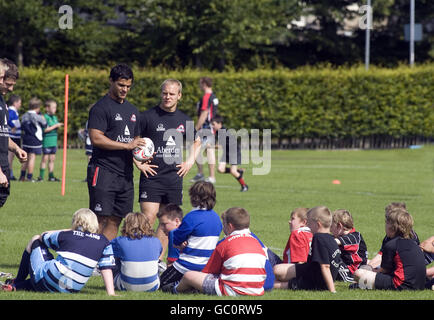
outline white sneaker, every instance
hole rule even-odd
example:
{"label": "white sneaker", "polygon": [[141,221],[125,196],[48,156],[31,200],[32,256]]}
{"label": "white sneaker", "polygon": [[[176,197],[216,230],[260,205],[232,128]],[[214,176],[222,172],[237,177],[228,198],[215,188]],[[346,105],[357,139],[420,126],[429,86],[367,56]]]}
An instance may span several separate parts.
{"label": "white sneaker", "polygon": [[211,182],[209,183],[215,184],[216,183],[216,179],[212,177],[208,177],[204,180],[207,182]]}

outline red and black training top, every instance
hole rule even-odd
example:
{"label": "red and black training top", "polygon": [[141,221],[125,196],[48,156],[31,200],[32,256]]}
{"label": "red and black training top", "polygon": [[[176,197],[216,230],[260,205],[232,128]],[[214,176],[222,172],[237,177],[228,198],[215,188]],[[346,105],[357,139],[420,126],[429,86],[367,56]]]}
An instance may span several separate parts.
{"label": "red and black training top", "polygon": [[426,270],[424,256],[422,251],[413,239],[405,239],[401,237],[395,237],[387,242],[384,247],[383,251],[381,267],[389,272],[387,273],[392,276],[393,285],[394,285],[396,289],[424,289],[426,274]]}

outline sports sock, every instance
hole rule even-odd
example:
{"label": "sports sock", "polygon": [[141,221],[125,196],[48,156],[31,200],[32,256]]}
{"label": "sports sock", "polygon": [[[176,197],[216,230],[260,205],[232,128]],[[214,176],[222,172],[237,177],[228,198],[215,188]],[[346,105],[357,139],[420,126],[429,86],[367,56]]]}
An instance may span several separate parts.
{"label": "sports sock", "polygon": [[27,179],[30,180],[33,178],[33,174],[32,173],[28,173],[27,175]]}
{"label": "sports sock", "polygon": [[49,178],[54,178],[54,173],[53,172],[49,172]]}
{"label": "sports sock", "polygon": [[26,171],[25,170],[21,170],[20,177],[20,178],[24,178],[26,174]]}
{"label": "sports sock", "polygon": [[241,175],[238,179],[237,177],[238,182],[242,185],[240,186],[245,186],[246,185],[244,180]]}
{"label": "sports sock", "polygon": [[43,168],[45,169],[41,168],[40,169],[40,176],[39,174],[40,178],[42,178],[43,179],[45,174],[45,170],[47,169]]}
{"label": "sports sock", "polygon": [[30,254],[26,251],[28,250],[24,250],[21,260],[17,275],[16,277],[17,281],[24,281],[27,277],[29,273],[30,263]]}
{"label": "sports sock", "polygon": [[225,172],[226,174],[231,172],[229,167],[226,167],[225,170],[224,174]]}

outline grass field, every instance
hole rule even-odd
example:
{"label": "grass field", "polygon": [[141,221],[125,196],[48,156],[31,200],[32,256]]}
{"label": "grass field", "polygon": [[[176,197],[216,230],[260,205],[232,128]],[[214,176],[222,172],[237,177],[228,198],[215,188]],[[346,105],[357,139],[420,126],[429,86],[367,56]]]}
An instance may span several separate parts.
{"label": "grass field", "polygon": [[[251,176],[252,166],[246,165],[245,179],[251,189],[246,193],[241,193],[237,182],[230,175],[218,175],[216,187],[217,193],[217,204],[215,210],[219,213],[230,207],[237,206],[245,207],[252,216],[251,228],[266,245],[281,256],[289,234],[288,218],[292,208],[325,205],[332,209],[346,208],[351,212],[355,220],[356,229],[362,233],[367,244],[370,259],[379,250],[384,233],[384,206],[393,201],[404,201],[415,220],[415,229],[421,240],[434,234],[434,219],[432,215],[434,206],[434,146],[425,146],[420,149],[387,150],[285,151],[272,151],[271,173],[264,176]],[[0,211],[0,271],[16,273],[24,247],[32,236],[47,230],[66,228],[70,226],[72,214],[77,209],[88,205],[87,187],[83,181],[86,170],[86,159],[83,150],[68,150],[66,195],[61,196],[61,183],[49,182],[33,183],[12,181],[11,194],[6,204]],[[229,298],[233,300],[361,300],[434,300],[434,291],[398,292],[349,290],[347,284],[337,283],[337,293],[297,291],[272,291],[259,298]],[[81,292],[75,295],[20,292],[10,293],[0,292],[0,299],[41,300],[47,299],[62,300],[101,300],[105,299],[122,300],[144,299],[149,300],[209,300],[218,301],[226,299],[201,295],[189,295],[175,296],[161,292],[145,293],[119,292],[119,297],[106,297],[101,277],[92,277]],[[197,172],[194,167],[184,182],[184,213],[191,209],[188,196],[189,179]],[[61,177],[61,150],[56,165],[56,176]],[[14,163],[14,172],[19,174],[18,162]],[[138,170],[135,174],[137,195],[138,185]],[[336,185],[331,182],[337,178],[342,184]],[[135,201],[135,211],[140,208]],[[35,169],[35,175],[39,175],[39,169]],[[41,158],[36,158],[38,167]]]}

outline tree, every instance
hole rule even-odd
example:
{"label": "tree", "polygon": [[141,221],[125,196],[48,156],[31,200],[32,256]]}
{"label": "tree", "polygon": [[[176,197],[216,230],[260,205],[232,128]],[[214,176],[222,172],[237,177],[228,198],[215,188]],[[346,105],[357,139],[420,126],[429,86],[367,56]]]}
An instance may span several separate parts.
{"label": "tree", "polygon": [[111,44],[115,41],[117,29],[107,23],[108,19],[115,17],[113,1],[96,1],[74,0],[68,2],[73,11],[73,28],[62,30],[59,26],[59,20],[62,15],[58,12],[64,1],[45,0],[18,0],[12,1],[0,0],[0,34],[3,46],[0,50],[0,54],[14,60],[20,65],[37,65],[43,63],[51,65],[64,65],[99,64],[106,63],[112,51]]}
{"label": "tree", "polygon": [[276,0],[187,0],[183,1],[171,0],[140,1],[126,0],[121,7],[128,17],[129,31],[121,41],[133,44],[131,48],[141,64],[149,65],[162,64],[174,67],[191,65],[201,67],[223,69],[227,64],[239,67],[253,63],[256,56],[262,57],[273,51],[273,41],[283,33],[288,33],[287,21],[297,15],[297,1],[293,0],[280,1]]}

